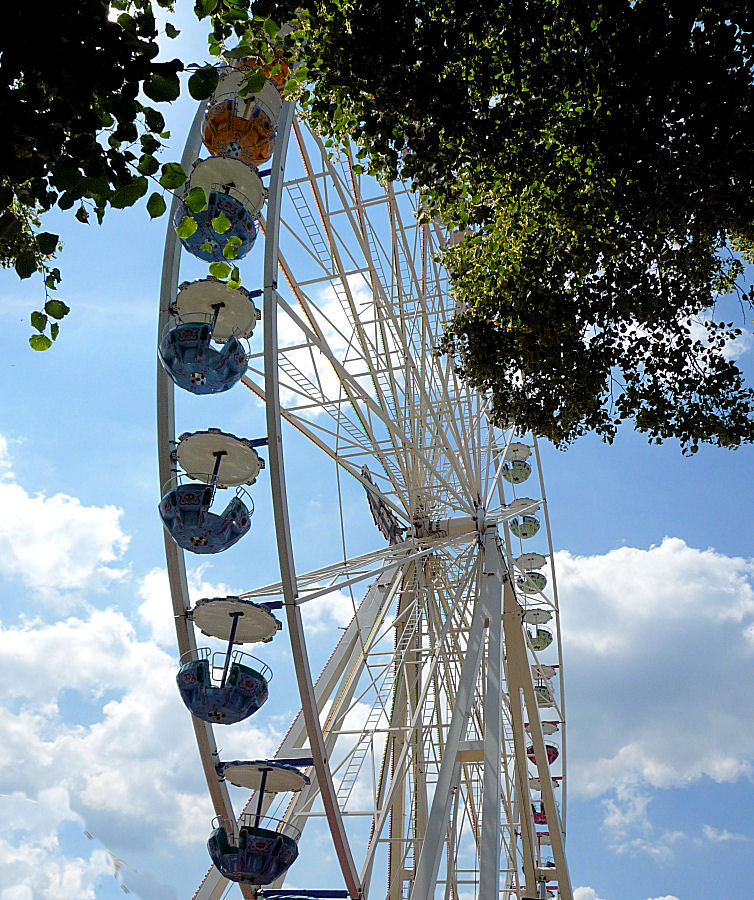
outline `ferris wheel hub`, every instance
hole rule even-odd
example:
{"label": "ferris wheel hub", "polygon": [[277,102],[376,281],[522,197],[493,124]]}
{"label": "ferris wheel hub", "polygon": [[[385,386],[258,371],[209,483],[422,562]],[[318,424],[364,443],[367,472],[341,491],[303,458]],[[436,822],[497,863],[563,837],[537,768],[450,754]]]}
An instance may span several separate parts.
{"label": "ferris wheel hub", "polygon": [[415,521],[409,532],[409,536],[426,539],[437,539],[457,537],[467,534],[476,534],[484,529],[484,522],[475,517],[469,516],[440,519],[426,519]]}

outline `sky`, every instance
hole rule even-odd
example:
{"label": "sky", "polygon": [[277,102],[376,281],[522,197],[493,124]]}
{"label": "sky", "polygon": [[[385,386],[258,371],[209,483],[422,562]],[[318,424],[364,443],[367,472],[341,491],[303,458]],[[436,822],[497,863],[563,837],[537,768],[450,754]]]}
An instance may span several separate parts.
{"label": "sky", "polygon": [[[49,216],[44,227],[62,234],[62,296],[72,308],[55,347],[42,355],[27,348],[29,312],[42,304],[41,283],[0,272],[3,396],[0,406],[0,737],[0,900],[106,900],[123,895],[123,885],[143,900],[189,899],[209,866],[205,843],[212,815],[187,715],[174,685],[177,657],[164,564],[155,445],[154,388],[157,304],[165,220],[151,222],[142,208],[108,215],[103,226],[77,224],[70,215]],[[751,541],[753,451],[704,448],[689,460],[672,444],[650,448],[641,436],[624,431],[611,447],[585,437],[565,453],[542,447],[562,614],[569,750],[567,851],[576,900],[691,900],[715,896],[749,900],[754,879],[754,703],[751,686],[754,651],[754,564]],[[333,508],[334,472],[301,438],[284,434],[298,566],[305,569],[329,562],[337,523]],[[263,475],[253,489],[256,508],[251,535],[221,557],[188,560],[194,598],[235,592],[277,579],[268,484]],[[221,731],[223,758],[271,755],[296,711],[289,652],[284,632],[260,654],[274,670],[270,703],[246,724]],[[178,432],[215,425],[250,438],[265,434],[263,409],[240,385],[226,396],[189,403],[179,413]],[[349,616],[349,604],[330,602],[308,612],[315,664],[323,662]],[[363,494],[356,484],[346,486],[344,498],[354,551],[377,545]],[[331,854],[326,831],[313,827],[302,844],[301,873],[327,866]],[[193,109],[181,102],[169,109],[173,159],[178,157]],[[203,52],[199,29],[186,20],[179,52],[198,60]],[[241,269],[247,289],[261,287],[261,249]],[[740,344],[741,362],[752,372],[752,340]]]}

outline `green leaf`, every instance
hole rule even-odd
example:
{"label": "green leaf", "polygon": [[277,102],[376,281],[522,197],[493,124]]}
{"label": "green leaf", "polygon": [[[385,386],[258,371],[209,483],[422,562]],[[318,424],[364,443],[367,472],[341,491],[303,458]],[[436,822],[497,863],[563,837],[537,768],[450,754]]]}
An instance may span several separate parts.
{"label": "green leaf", "polygon": [[79,221],[85,224],[89,222],[89,213],[83,205],[78,208],[75,214],[75,218]]}
{"label": "green leaf", "polygon": [[[164,130],[165,126],[164,118],[160,112],[150,107],[145,107],[143,111],[145,122],[150,131],[158,134]],[[142,145],[144,145],[144,137],[142,137]],[[147,152],[152,152],[146,148]]]}
{"label": "green leaf", "polygon": [[218,0],[200,0],[201,4],[201,7],[206,15],[211,15],[215,10],[218,4]]}
{"label": "green leaf", "polygon": [[218,234],[223,234],[230,229],[232,224],[223,211],[219,215],[211,220],[213,230]]}
{"label": "green leaf", "polygon": [[200,245],[200,250],[204,252],[211,253],[213,248],[212,249],[212,244],[208,241],[207,241]]}
{"label": "green leaf", "polygon": [[219,82],[219,71],[213,66],[206,66],[194,72],[189,79],[188,84],[188,89],[191,96],[196,100],[203,100],[208,98],[215,90]]}
{"label": "green leaf", "polygon": [[226,284],[227,288],[232,290],[237,289],[241,286],[241,278],[239,268],[234,265],[230,277]]}
{"label": "green leaf", "polygon": [[180,187],[186,182],[187,176],[180,164],[172,162],[163,165],[159,182],[162,186],[168,189],[174,189]]}
{"label": "green leaf", "polygon": [[124,185],[116,190],[109,200],[111,206],[117,209],[127,208],[131,206],[146,193],[148,186],[147,178],[141,177],[136,179],[130,184]]}
{"label": "green leaf", "polygon": [[78,163],[69,156],[62,155],[52,166],[53,178],[55,186],[62,191],[75,189],[81,181],[81,175],[78,167]]}
{"label": "green leaf", "polygon": [[173,39],[177,37],[181,32],[171,23],[166,23],[165,28],[166,33],[169,38]]}
{"label": "green leaf", "polygon": [[159,217],[166,211],[166,204],[164,198],[158,192],[154,192],[150,196],[147,202],[146,207],[149,214],[152,219]]}
{"label": "green leaf", "polygon": [[185,216],[176,229],[176,233],[179,238],[188,238],[196,232],[198,226],[195,220],[190,216]]}
{"label": "green leaf", "polygon": [[273,42],[276,40],[277,34],[280,29],[279,25],[273,20],[268,18],[264,21],[263,26],[264,30]]}
{"label": "green leaf", "polygon": [[259,93],[263,88],[266,81],[266,76],[263,70],[259,70],[251,73],[242,80],[239,92],[239,96],[246,97]]}
{"label": "green leaf", "polygon": [[189,190],[184,200],[185,204],[192,213],[198,213],[207,207],[207,199],[205,191],[202,187],[197,186]]}
{"label": "green leaf", "polygon": [[10,206],[13,200],[14,193],[11,187],[8,184],[0,185],[0,210],[3,210]]}
{"label": "green leaf", "polygon": [[51,334],[52,341],[56,340],[59,333],[59,325],[56,323],[52,323],[50,328]]}
{"label": "green leaf", "polygon": [[180,91],[180,83],[176,73],[165,75],[157,73],[153,73],[149,79],[145,82],[143,88],[144,94],[156,102],[170,102],[178,98]]}
{"label": "green leaf", "polygon": [[44,351],[48,349],[52,346],[52,341],[47,336],[40,334],[34,334],[29,339],[29,343],[32,349],[36,351]]}
{"label": "green leaf", "polygon": [[231,274],[231,268],[229,264],[222,262],[212,262],[209,267],[210,274],[219,279],[225,279]]}
{"label": "green leaf", "polygon": [[44,309],[46,313],[55,319],[63,319],[70,311],[70,309],[66,303],[58,299],[51,299],[46,302]]}
{"label": "green leaf", "polygon": [[228,240],[223,250],[223,257],[227,259],[233,259],[237,258],[238,250],[242,243],[240,238],[236,236],[232,236]]}
{"label": "green leaf", "polygon": [[15,260],[15,270],[20,279],[25,279],[31,276],[37,269],[37,260],[35,254],[30,251],[22,251]]}
{"label": "green leaf", "polygon": [[33,311],[30,317],[32,327],[41,333],[45,330],[47,324],[48,318],[45,314],[40,311]]}
{"label": "green leaf", "polygon": [[141,158],[138,165],[138,171],[147,176],[155,174],[159,168],[159,163],[155,157],[149,153],[145,153]]}
{"label": "green leaf", "polygon": [[59,239],[59,235],[45,232],[37,235],[36,237],[37,245],[41,253],[46,256],[54,253],[57,247]]}
{"label": "green leaf", "polygon": [[142,150],[144,154],[152,154],[158,150],[161,145],[159,141],[154,138],[151,134],[143,134],[140,139]]}

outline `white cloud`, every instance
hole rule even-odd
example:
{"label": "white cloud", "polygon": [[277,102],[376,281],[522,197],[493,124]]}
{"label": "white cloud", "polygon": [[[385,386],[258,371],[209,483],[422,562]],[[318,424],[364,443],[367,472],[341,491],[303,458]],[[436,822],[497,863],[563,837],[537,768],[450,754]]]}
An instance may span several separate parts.
{"label": "white cloud", "polygon": [[10,453],[8,447],[8,441],[4,436],[0,434],[0,477],[5,478],[12,478]]}
{"label": "white cloud", "polygon": [[620,832],[625,831],[630,828],[638,827],[645,831],[649,830],[650,824],[647,815],[647,807],[651,799],[647,794],[638,794],[633,787],[622,786],[618,789],[616,798],[610,798],[605,801],[607,812],[604,823],[608,827]]}
{"label": "white cloud", "polygon": [[679,898],[674,895],[666,895],[662,897],[652,898],[648,898],[648,900],[679,900]]}
{"label": "white cloud", "polygon": [[574,557],[563,551],[556,556],[563,627],[567,707],[572,711],[569,768],[571,790],[580,795],[597,796],[625,785],[642,784],[658,788],[685,786],[706,775],[717,782],[734,781],[753,772],[751,756],[754,697],[739,688],[741,673],[750,663],[751,648],[746,636],[754,621],[753,565],[750,560],[727,557],[712,550],[696,550],[678,539],[667,538],[658,546],[645,550],[622,548],[601,556]]}
{"label": "white cloud", "polygon": [[96,849],[88,859],[63,857],[60,853],[52,854],[34,838],[25,841],[21,847],[15,847],[0,838],[0,872],[6,885],[0,892],[0,900],[69,900],[74,897],[78,900],[95,900],[95,884],[98,877],[112,872],[112,867],[106,852]]}
{"label": "white cloud", "polygon": [[342,591],[337,590],[310,601],[302,603],[301,607],[303,620],[307,635],[316,635],[328,632],[332,634],[337,628],[346,628],[351,621],[354,615],[354,602],[357,608],[361,601],[361,597],[357,592],[353,601],[348,594]]}
{"label": "white cloud", "polygon": [[[120,528],[121,510],[113,506],[85,506],[76,498],[60,493],[48,497],[42,494],[31,495],[20,485],[11,480],[0,480],[0,505],[4,511],[0,523],[0,574],[18,577],[42,597],[55,598],[60,590],[95,590],[127,575],[126,570],[114,565],[123,555],[130,539]],[[7,452],[7,443],[3,443],[0,453]]]}
{"label": "white cloud", "polygon": [[[154,568],[139,580],[138,595],[144,601],[138,608],[138,615],[150,629],[153,640],[164,646],[175,647],[176,637],[167,571],[162,568]],[[187,572],[190,599],[192,604],[201,598],[227,596],[235,593],[226,584],[209,582],[204,576],[210,565],[205,563]]]}
{"label": "white cloud", "polygon": [[[307,308],[312,314],[318,330],[332,354],[351,374],[364,394],[375,398],[376,392],[372,379],[365,373],[363,350],[355,339],[351,312],[348,308],[344,292],[339,297],[334,288],[328,286],[312,292]],[[281,308],[278,315],[278,339],[288,363],[296,367],[311,383],[305,390],[312,398],[320,389],[327,400],[339,400],[342,392],[339,376],[325,356],[318,351],[299,346],[308,339],[296,323]],[[349,289],[362,325],[362,332],[371,344],[371,354],[397,353],[399,349],[390,330],[383,334],[376,331],[372,289],[361,274],[348,277]],[[281,400],[286,407],[309,403],[299,392],[302,386],[295,381],[287,370],[281,372]],[[305,418],[317,418],[323,411],[312,406],[302,413]],[[294,305],[295,311],[310,328],[307,316],[301,316],[301,310]],[[298,348],[285,350],[286,346]]]}
{"label": "white cloud", "polygon": [[[146,826],[180,845],[205,839],[211,815],[202,773],[196,755],[191,718],[181,702],[175,683],[176,659],[151,641],[138,641],[128,620],[120,612],[90,610],[87,615],[49,624],[27,623],[11,628],[0,627],[0,679],[6,685],[0,705],[0,793],[10,795],[16,805],[36,801],[25,821],[34,821],[33,809],[56,808],[59,823],[66,820],[86,822],[92,817],[103,820],[98,831],[106,842],[114,844],[130,832],[141,833]],[[234,729],[217,729],[224,759],[270,755],[281,736],[266,720],[259,726],[252,721]],[[59,710],[62,691],[75,692],[82,702],[100,709],[92,724],[81,724]]]}
{"label": "white cloud", "polygon": [[604,900],[604,898],[600,898],[595,890],[590,887],[576,887],[573,893],[574,900]]}
{"label": "white cloud", "polygon": [[730,842],[750,842],[754,839],[744,834],[730,832],[726,829],[718,829],[705,823],[703,827],[704,836],[709,840],[715,843]]}
{"label": "white cloud", "polygon": [[658,861],[668,859],[672,856],[673,846],[686,836],[680,831],[656,827],[649,819],[648,808],[652,798],[648,791],[641,790],[634,784],[623,784],[616,788],[615,795],[604,800],[602,805],[606,811],[604,822],[607,838],[612,850],[620,854],[645,855]]}
{"label": "white cloud", "polygon": [[[724,359],[729,360],[737,359],[750,350],[754,344],[751,333],[742,327],[742,333],[735,338],[726,340],[721,351]],[[709,314],[700,318],[693,318],[689,320],[689,330],[691,339],[705,344],[709,342],[707,329],[704,324],[705,320],[709,320]]]}
{"label": "white cloud", "polygon": [[95,883],[98,876],[112,871],[106,852],[95,848],[87,858],[65,856],[61,851],[58,835],[61,825],[66,822],[82,823],[82,817],[71,809],[69,792],[63,786],[57,785],[39,791],[35,799],[17,791],[0,797],[0,879],[5,886],[0,893],[0,900],[66,900],[71,897],[93,900]]}

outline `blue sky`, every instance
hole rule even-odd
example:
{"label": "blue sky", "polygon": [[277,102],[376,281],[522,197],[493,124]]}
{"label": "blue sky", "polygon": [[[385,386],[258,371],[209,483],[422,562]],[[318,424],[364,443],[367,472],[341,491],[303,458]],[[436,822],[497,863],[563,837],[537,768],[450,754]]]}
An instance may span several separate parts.
{"label": "blue sky", "polygon": [[[45,225],[64,240],[62,297],[73,307],[54,349],[41,355],[28,349],[28,314],[41,303],[41,284],[0,272],[4,396],[0,409],[0,593],[0,674],[0,900],[122,897],[119,878],[140,898],[189,898],[209,865],[204,845],[211,815],[187,718],[174,686],[176,656],[164,571],[155,450],[154,388],[157,300],[165,219],[152,224],[143,209],[110,214],[102,227],[80,225],[70,216],[50,216]],[[565,453],[543,448],[563,618],[569,739],[568,856],[578,900],[688,900],[715,895],[747,900],[754,875],[753,701],[750,689],[754,648],[754,565],[751,546],[752,450],[703,450],[686,460],[674,445],[649,448],[641,437],[625,432],[610,446],[586,437]],[[334,473],[301,438],[285,435],[298,565],[306,569],[332,560]],[[191,560],[191,581],[196,597],[246,589],[277,578],[265,473],[253,490],[257,508],[251,535],[229,552],[202,564]],[[270,702],[250,723],[221,732],[224,758],[271,754],[295,711],[289,651],[284,632],[260,654],[275,669]],[[264,412],[248,391],[239,386],[227,395],[183,404],[178,431],[216,425],[251,438],[264,434]],[[344,483],[353,552],[375,546],[375,535],[361,488]],[[314,659],[326,658],[348,610],[321,605],[312,622]],[[308,833],[298,871],[324,873],[329,850],[326,833]],[[192,109],[181,102],[170,111],[174,158],[178,157]],[[261,286],[261,253],[258,247],[241,269],[247,289]],[[200,59],[199,28],[186,23],[180,52]],[[112,853],[127,862],[115,879]],[[741,360],[752,370],[748,341]],[[183,277],[201,274],[189,265]]]}

